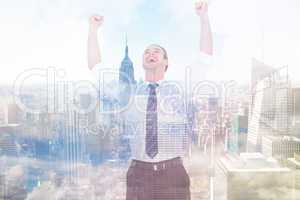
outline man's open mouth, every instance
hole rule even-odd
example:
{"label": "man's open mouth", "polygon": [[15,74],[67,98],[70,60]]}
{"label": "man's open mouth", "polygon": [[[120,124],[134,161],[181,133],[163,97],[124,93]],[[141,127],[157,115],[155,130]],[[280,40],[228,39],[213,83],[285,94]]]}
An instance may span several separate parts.
{"label": "man's open mouth", "polygon": [[151,63],[155,63],[157,61],[155,60],[157,59],[152,58],[148,59],[148,62]]}

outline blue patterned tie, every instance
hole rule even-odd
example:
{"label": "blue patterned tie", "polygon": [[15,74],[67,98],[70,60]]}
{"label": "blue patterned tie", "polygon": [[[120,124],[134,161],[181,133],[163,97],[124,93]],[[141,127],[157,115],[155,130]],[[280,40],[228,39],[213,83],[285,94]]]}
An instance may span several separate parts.
{"label": "blue patterned tie", "polygon": [[157,104],[156,87],[158,87],[158,84],[154,83],[148,85],[149,89],[149,93],[147,105],[146,122],[146,153],[150,158],[154,158],[157,155],[158,151],[158,137],[157,132],[158,134],[157,121]]}

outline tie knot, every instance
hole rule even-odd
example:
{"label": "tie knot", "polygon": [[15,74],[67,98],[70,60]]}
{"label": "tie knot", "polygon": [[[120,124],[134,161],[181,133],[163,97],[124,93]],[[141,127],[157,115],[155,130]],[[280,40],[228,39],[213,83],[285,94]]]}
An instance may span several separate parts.
{"label": "tie knot", "polygon": [[153,90],[154,89],[155,89],[160,85],[157,83],[150,83],[148,86],[149,88]]}

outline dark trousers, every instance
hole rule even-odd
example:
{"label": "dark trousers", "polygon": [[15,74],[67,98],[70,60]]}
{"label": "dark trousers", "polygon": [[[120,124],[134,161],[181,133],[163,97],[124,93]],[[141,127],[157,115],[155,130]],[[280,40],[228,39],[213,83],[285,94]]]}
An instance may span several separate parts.
{"label": "dark trousers", "polygon": [[135,160],[132,161],[127,173],[127,183],[126,200],[190,200],[190,182],[189,177],[183,165],[181,158],[178,157],[173,159],[168,160],[154,163]]}

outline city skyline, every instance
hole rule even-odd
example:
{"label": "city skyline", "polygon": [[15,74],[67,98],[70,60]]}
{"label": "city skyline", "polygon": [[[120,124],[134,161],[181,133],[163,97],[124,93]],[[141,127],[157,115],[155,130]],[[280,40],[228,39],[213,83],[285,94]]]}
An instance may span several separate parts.
{"label": "city skyline", "polygon": [[[298,0],[288,0],[284,2],[277,0],[210,0],[194,5],[198,0],[183,1],[179,0],[134,0],[120,1],[89,0],[84,2],[79,0],[31,0],[24,3],[13,0],[0,6],[0,20],[3,34],[0,38],[0,48],[2,72],[0,83],[0,200],[96,200],[123,200],[131,195],[146,195],[148,188],[159,192],[155,194],[149,190],[149,196],[170,194],[172,199],[182,195],[176,190],[183,191],[192,200],[298,200],[300,196],[300,81],[299,77],[300,27],[295,25],[300,17]],[[152,78],[152,68],[161,72],[161,76]],[[169,191],[169,181],[179,186],[174,187],[174,193]],[[102,56],[94,45],[98,37]],[[202,47],[204,37],[208,43],[206,47]],[[102,17],[94,15],[104,15],[104,23],[100,25]],[[101,60],[100,65],[93,65]],[[210,24],[213,32],[211,36]]]}

